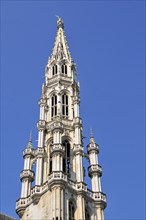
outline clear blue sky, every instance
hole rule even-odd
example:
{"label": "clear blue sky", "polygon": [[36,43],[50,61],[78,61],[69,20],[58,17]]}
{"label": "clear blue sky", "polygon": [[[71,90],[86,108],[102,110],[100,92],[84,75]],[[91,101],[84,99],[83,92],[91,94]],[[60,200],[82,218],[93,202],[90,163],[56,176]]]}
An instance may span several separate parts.
{"label": "clear blue sky", "polygon": [[56,14],[63,18],[65,25],[65,31],[72,56],[77,65],[78,78],[81,84],[81,116],[83,120],[83,126],[86,146],[89,141],[89,131],[92,126],[95,140],[100,146],[99,162],[103,168],[102,189],[107,195],[107,207],[105,211],[105,218],[111,220],[139,220],[144,219],[145,189],[145,168],[144,161],[145,157],[144,142],[144,102],[145,98],[144,85],[145,58],[144,49],[145,34],[144,11],[144,1],[27,1],[2,1],[1,4],[1,212],[18,218],[15,212],[15,201],[19,198],[20,194],[21,184],[19,178],[19,174],[23,167],[22,151],[26,146],[29,136],[29,130],[32,129],[33,133],[33,144],[35,148],[37,144],[37,131],[36,124],[39,118],[39,110],[38,103],[41,93],[41,87],[44,80],[45,67],[48,57],[51,53],[56,33]]}

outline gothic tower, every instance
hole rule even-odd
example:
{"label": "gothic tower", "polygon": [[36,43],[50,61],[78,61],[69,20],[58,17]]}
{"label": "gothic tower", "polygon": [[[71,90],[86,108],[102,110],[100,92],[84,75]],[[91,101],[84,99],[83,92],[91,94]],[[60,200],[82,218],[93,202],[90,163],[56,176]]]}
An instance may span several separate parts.
{"label": "gothic tower", "polygon": [[[16,201],[16,210],[21,220],[104,220],[104,209],[106,206],[106,195],[101,190],[100,178],[102,174],[102,169],[98,162],[99,145],[98,147],[91,132],[90,137],[90,142],[87,148],[87,153],[84,152],[82,137],[82,122],[79,111],[80,101],[79,95],[80,89],[79,83],[76,82],[76,67],[68,49],[66,38],[64,31],[64,24],[61,18],[58,18],[57,25],[57,32],[54,46],[52,54],[49,59],[45,71],[45,82],[42,86],[42,94],[39,101],[40,111],[40,117],[37,124],[38,132],[38,145],[36,149],[33,148],[31,136],[27,146],[26,147],[23,152],[24,164],[24,168],[20,174],[20,178],[22,183],[21,194],[20,198]],[[83,157],[86,157],[89,161],[88,174],[91,179],[92,186],[92,190],[88,189],[87,185],[84,181],[84,176]],[[36,163],[36,170],[32,167]],[[33,188],[32,186],[32,182],[35,181]]]}

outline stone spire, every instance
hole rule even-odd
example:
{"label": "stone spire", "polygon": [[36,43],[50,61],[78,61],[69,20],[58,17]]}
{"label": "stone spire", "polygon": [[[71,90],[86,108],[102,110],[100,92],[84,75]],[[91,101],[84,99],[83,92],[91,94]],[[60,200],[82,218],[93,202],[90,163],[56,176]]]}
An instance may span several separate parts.
{"label": "stone spire", "polygon": [[26,148],[32,148],[32,130],[30,130],[30,134],[29,141]]}
{"label": "stone spire", "polygon": [[104,215],[103,211],[106,206],[106,195],[101,190],[100,177],[102,173],[102,169],[98,164],[98,157],[99,149],[93,137],[92,130],[90,132],[90,142],[87,147],[87,156],[89,159],[90,165],[88,168],[88,173],[91,179],[92,185],[92,190],[87,189],[87,185],[84,181],[84,173],[83,158],[85,154],[83,142],[83,135],[82,120],[80,116],[80,99],[79,95],[80,87],[76,80],[76,68],[68,49],[66,38],[64,32],[64,24],[61,18],[58,17],[57,24],[57,32],[53,51],[45,69],[45,81],[42,86],[42,93],[39,102],[40,112],[39,119],[37,123],[38,133],[38,141],[35,150],[32,146],[32,136],[31,131],[29,142],[23,152],[24,164],[24,169],[21,171],[20,176],[22,183],[21,195],[16,204],[16,210],[21,220],[37,220],[45,219],[64,220],[74,219],[79,220],[96,219],[104,220]]}
{"label": "stone spire", "polygon": [[53,51],[51,55],[51,59],[50,57],[49,62],[50,64],[54,59],[59,61],[60,60],[66,60],[70,61],[72,60],[71,57],[69,50],[69,48],[67,44],[66,37],[64,31],[64,25],[63,20],[59,17],[58,16],[57,25],[57,30],[54,46]]}

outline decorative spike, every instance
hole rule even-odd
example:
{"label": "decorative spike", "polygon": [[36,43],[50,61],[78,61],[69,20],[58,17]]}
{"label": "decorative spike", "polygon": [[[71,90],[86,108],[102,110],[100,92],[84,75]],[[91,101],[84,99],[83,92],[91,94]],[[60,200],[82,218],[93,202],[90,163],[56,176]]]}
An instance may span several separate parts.
{"label": "decorative spike", "polygon": [[[64,31],[64,24],[62,19],[58,16],[57,15],[58,20],[57,21],[57,31],[55,40],[54,45],[53,49],[52,47],[52,51],[51,60],[54,56],[57,61],[58,59],[58,61],[63,59],[63,57],[65,57],[66,60],[70,61],[71,59],[71,55],[69,51],[69,48],[67,44],[66,37]],[[62,54],[64,54],[64,56],[61,55]]]}
{"label": "decorative spike", "polygon": [[93,138],[93,132],[91,127],[90,130],[90,138]]}
{"label": "decorative spike", "polygon": [[63,20],[59,17],[58,16],[57,24],[58,30],[60,28],[64,29],[64,25]]}
{"label": "decorative spike", "polygon": [[30,133],[29,142],[33,143],[32,142],[32,130],[30,130]]}
{"label": "decorative spike", "polygon": [[32,130],[30,130],[30,134],[29,141],[26,148],[32,148]]}

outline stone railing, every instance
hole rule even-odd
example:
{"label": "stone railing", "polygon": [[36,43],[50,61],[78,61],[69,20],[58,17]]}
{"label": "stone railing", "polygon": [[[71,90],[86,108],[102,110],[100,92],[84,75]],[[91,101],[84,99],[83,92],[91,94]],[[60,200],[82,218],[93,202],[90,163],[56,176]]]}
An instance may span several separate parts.
{"label": "stone railing", "polygon": [[51,153],[58,152],[64,153],[65,151],[65,147],[63,145],[59,144],[53,144],[50,148]]}
{"label": "stone railing", "polygon": [[91,144],[87,145],[87,150],[89,154],[91,151],[97,151],[95,152],[99,153],[99,145],[94,143],[95,144]]}
{"label": "stone railing", "polygon": [[104,193],[100,192],[94,192],[93,195],[93,199],[97,201],[102,201],[106,203],[106,195]]}
{"label": "stone railing", "polygon": [[57,181],[59,180],[63,180],[67,185],[69,187],[75,190],[76,190],[77,193],[84,193],[84,196],[86,193],[86,196],[97,202],[98,202],[102,203],[105,208],[106,204],[106,196],[104,193],[100,192],[94,192],[88,189],[86,184],[84,182],[80,182],[78,183],[67,178],[67,175],[62,172],[57,172],[57,171],[55,172],[51,172],[53,173],[49,175],[48,180],[43,185],[39,186],[35,185],[31,190],[30,195],[26,198],[20,198],[16,203],[16,209],[17,213],[21,212],[22,211],[30,204],[35,201],[39,201],[41,195],[48,191],[50,187],[48,186],[52,184],[53,184],[53,180]]}
{"label": "stone railing", "polygon": [[93,192],[89,189],[87,189],[87,196],[91,198],[93,198]]}
{"label": "stone railing", "polygon": [[79,183],[77,183],[76,186],[76,190],[82,190],[86,192],[87,192],[87,185],[85,183],[81,182]]}
{"label": "stone railing", "polygon": [[93,164],[92,166],[91,164],[88,168],[89,176],[90,176],[95,173],[97,173],[100,177],[102,174],[102,167],[101,166],[97,164]]}
{"label": "stone railing", "polygon": [[29,170],[25,170],[21,171],[20,176],[20,178],[21,180],[25,178],[31,179],[31,182],[34,178],[34,171],[27,169]]}
{"label": "stone railing", "polygon": [[49,183],[55,179],[56,180],[62,180],[67,181],[67,175],[61,172],[57,171],[53,172],[51,172],[53,173],[49,175],[48,179],[48,183]]}
{"label": "stone railing", "polygon": [[35,155],[37,156],[40,155],[38,156],[43,156],[44,154],[44,148],[42,147],[38,147],[35,151]]}
{"label": "stone railing", "polygon": [[23,157],[27,155],[32,155],[34,158],[34,150],[31,148],[27,148],[23,150]]}
{"label": "stone railing", "polygon": [[39,186],[35,185],[31,190],[30,195],[26,198],[21,198],[16,201],[16,210],[18,213],[20,209],[24,209],[35,200],[37,200],[35,199],[39,200],[40,196],[48,190],[48,182],[45,183],[41,186]]}
{"label": "stone railing", "polygon": [[69,180],[68,181],[68,186],[69,186],[74,189],[78,191],[78,192],[81,191],[85,193],[86,193],[87,196],[92,199],[98,202],[103,202],[104,204],[105,206],[106,204],[106,195],[104,193],[100,192],[93,192],[92,190],[88,189],[86,184],[82,182],[78,183],[73,182],[75,181]]}
{"label": "stone railing", "polygon": [[41,196],[42,192],[42,187],[40,186],[35,185],[31,190],[31,196],[33,196],[35,194],[40,194]]}
{"label": "stone railing", "polygon": [[16,211],[18,211],[20,209],[24,209],[32,202],[32,198],[30,196],[26,198],[20,198],[20,199],[16,201]]}

